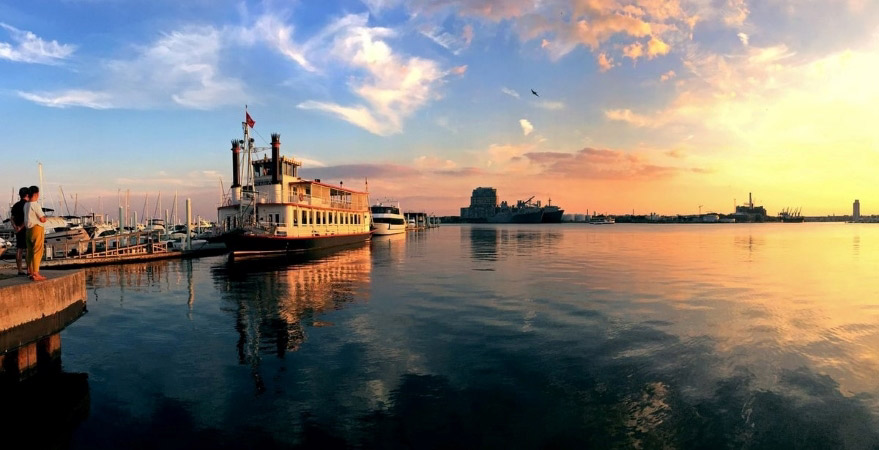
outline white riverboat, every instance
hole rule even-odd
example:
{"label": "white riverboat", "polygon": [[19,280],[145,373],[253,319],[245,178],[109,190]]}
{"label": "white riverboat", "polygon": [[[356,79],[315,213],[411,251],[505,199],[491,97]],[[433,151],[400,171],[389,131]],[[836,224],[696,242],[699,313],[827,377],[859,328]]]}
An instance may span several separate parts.
{"label": "white riverboat", "polygon": [[[243,121],[244,140],[232,140],[233,168],[233,181],[230,194],[219,208],[217,226],[221,233],[221,239],[236,257],[248,254],[297,252],[343,245],[368,240],[371,235],[367,193],[315,180],[304,179],[298,176],[300,161],[280,155],[280,134],[271,134],[271,156],[253,160],[253,153],[269,149],[255,147],[249,133],[252,120]],[[239,156],[244,151],[246,159],[244,167],[239,167]],[[240,183],[242,169],[245,170],[244,185]]]}
{"label": "white riverboat", "polygon": [[615,224],[615,218],[610,216],[594,216],[590,218],[588,223],[592,225],[598,225]]}
{"label": "white riverboat", "polygon": [[373,234],[378,235],[388,235],[404,233],[407,227],[405,217],[401,212],[399,203],[387,202],[379,202],[370,207],[372,219],[372,226]]}

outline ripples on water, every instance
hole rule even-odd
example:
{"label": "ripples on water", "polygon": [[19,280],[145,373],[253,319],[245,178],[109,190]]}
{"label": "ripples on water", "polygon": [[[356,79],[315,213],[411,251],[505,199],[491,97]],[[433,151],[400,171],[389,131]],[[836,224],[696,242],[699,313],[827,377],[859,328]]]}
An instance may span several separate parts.
{"label": "ripples on water", "polygon": [[874,276],[879,262],[879,226],[864,224],[662,225],[619,225],[609,226],[452,226],[373,242],[308,259],[263,261],[231,265],[221,258],[89,269],[89,313],[63,332],[64,371],[88,374],[89,415],[72,429],[72,448],[163,447],[251,447],[514,448],[874,448],[878,446],[879,284]]}

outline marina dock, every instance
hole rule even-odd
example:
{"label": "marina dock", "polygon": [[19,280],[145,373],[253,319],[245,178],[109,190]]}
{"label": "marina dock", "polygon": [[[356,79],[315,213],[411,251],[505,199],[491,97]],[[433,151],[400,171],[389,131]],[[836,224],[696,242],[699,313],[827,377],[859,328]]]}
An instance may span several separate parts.
{"label": "marina dock", "polygon": [[41,273],[49,279],[39,282],[32,282],[28,278],[16,275],[14,271],[0,269],[0,378],[18,380],[26,378],[42,366],[55,366],[60,361],[61,345],[60,332],[86,312],[86,289],[84,271],[64,272],[53,270],[46,270]]}

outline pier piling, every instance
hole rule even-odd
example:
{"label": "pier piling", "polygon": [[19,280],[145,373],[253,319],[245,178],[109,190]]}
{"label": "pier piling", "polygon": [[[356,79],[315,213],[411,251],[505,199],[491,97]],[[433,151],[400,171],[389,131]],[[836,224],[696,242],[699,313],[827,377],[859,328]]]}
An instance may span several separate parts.
{"label": "pier piling", "polygon": [[61,346],[60,331],[84,313],[86,300],[85,277],[82,271],[71,273],[47,270],[42,272],[49,279],[38,283],[4,273],[0,274],[0,378],[19,380],[26,378],[42,367],[57,367],[60,360]]}

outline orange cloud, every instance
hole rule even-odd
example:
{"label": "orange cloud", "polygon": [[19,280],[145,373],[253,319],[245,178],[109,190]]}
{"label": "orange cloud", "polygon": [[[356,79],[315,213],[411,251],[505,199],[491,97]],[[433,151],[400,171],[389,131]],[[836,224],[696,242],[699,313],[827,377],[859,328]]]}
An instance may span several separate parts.
{"label": "orange cloud", "polygon": [[652,36],[648,43],[647,50],[647,54],[650,59],[652,59],[658,56],[668,54],[670,50],[670,46],[657,37]]}
{"label": "orange cloud", "polygon": [[644,54],[643,49],[643,45],[637,41],[623,48],[623,52],[624,56],[629,58],[635,61]]}
{"label": "orange cloud", "polygon": [[608,57],[606,53],[603,52],[598,55],[597,60],[598,67],[601,72],[605,72],[609,70],[614,67],[614,62],[612,57]]}
{"label": "orange cloud", "polygon": [[584,148],[574,153],[558,152],[533,152],[522,155],[534,164],[542,168],[542,172],[548,175],[592,179],[617,180],[648,179],[666,178],[689,169],[653,164],[643,156],[617,150],[588,148]]}

